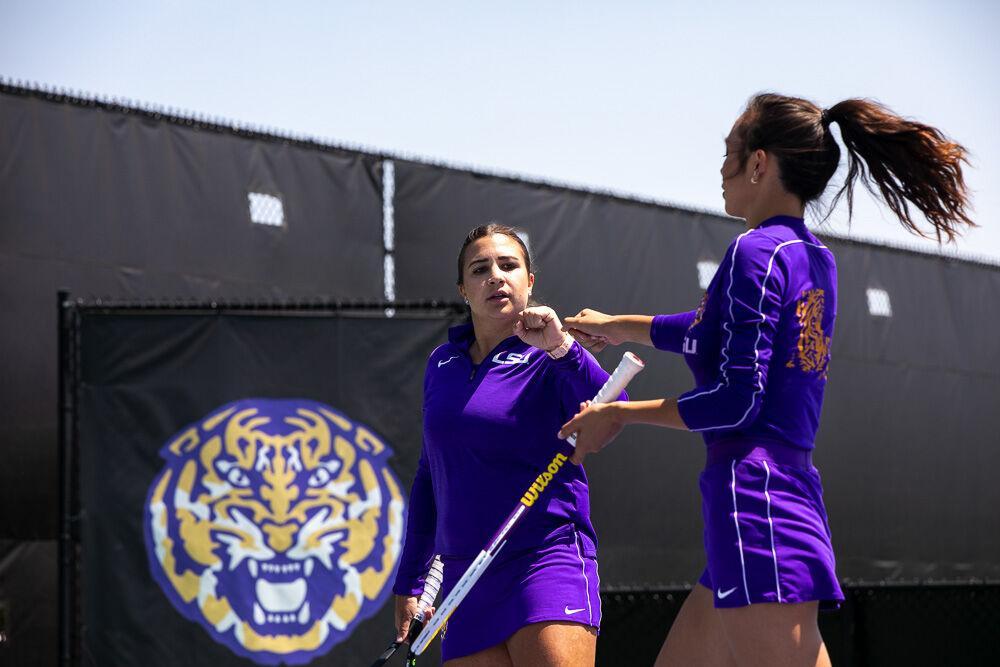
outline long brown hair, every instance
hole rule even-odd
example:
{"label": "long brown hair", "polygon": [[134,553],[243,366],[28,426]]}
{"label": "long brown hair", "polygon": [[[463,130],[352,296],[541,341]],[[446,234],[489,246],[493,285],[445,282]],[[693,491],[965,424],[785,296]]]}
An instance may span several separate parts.
{"label": "long brown hair", "polygon": [[820,198],[837,169],[840,158],[840,149],[830,129],[830,123],[837,123],[848,154],[848,169],[844,184],[832,199],[827,216],[846,192],[849,221],[853,212],[854,186],[859,176],[868,191],[879,196],[910,232],[930,238],[930,234],[919,228],[911,215],[910,204],[921,211],[933,228],[939,244],[944,236],[950,242],[966,227],[977,227],[968,214],[969,198],[962,171],[962,163],[968,164],[966,149],[933,127],[900,117],[885,106],[871,100],[853,99],[842,101],[825,111],[808,100],[764,92],[751,98],[736,125],[736,137],[741,143],[741,170],[753,151],[761,149],[777,157],[783,186],[807,204]]}

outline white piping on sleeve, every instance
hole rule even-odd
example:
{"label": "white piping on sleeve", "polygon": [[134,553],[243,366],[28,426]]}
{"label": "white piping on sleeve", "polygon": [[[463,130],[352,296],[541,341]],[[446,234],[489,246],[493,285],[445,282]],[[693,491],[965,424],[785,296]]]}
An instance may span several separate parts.
{"label": "white piping on sleeve", "polygon": [[[754,372],[756,388],[750,399],[750,404],[742,416],[734,424],[715,426],[710,426],[692,429],[692,431],[701,431],[724,428],[733,428],[739,426],[751,413],[758,395],[763,392],[762,374],[760,370],[758,345],[762,334],[761,324],[766,321],[766,317],[763,313],[763,304],[766,294],[766,284],[770,276],[777,253],[785,247],[798,243],[817,248],[827,250],[826,246],[810,243],[799,239],[795,239],[778,244],[773,251],[769,259],[765,276],[761,284],[761,294],[757,311],[759,318],[756,323],[757,333],[754,345]],[[732,331],[728,322],[724,322],[723,327],[728,333],[726,345],[721,350],[723,360],[720,365],[720,371],[723,376],[723,381],[713,388],[678,400],[678,403],[714,393],[723,387],[729,385],[728,376],[725,368],[730,359],[727,350],[730,346],[732,341]],[[734,321],[733,310],[733,301],[731,291],[733,283],[733,269],[735,265],[735,259],[740,240],[754,230],[750,230],[738,237],[734,248],[730,270],[730,281],[727,291],[727,297],[729,301],[729,309],[730,321]]]}
{"label": "white piping on sleeve", "polygon": [[[723,358],[720,364],[720,371],[723,377],[723,381],[716,385],[713,389],[704,391],[681,399],[677,402],[681,402],[702,396],[709,395],[728,385],[728,376],[726,370],[726,365],[729,360],[727,352],[732,336],[732,331],[724,321],[723,327],[729,334],[726,345],[722,348],[721,353]],[[735,264],[735,257],[741,240],[753,231],[752,229],[738,236],[734,244],[733,252],[730,260],[729,283],[727,290],[727,297],[729,301],[729,308],[730,320],[733,320],[732,305],[733,302],[731,292],[733,281],[733,272]],[[706,430],[704,429],[691,429],[694,430]]]}

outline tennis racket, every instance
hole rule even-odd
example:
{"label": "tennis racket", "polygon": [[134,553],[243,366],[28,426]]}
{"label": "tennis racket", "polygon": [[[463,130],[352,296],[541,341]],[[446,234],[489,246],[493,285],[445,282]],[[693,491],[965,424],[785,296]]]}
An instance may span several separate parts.
{"label": "tennis racket", "polygon": [[[371,667],[380,667],[387,662],[401,645],[405,643],[412,645],[413,640],[419,635],[423,627],[427,611],[429,610],[437,596],[442,581],[443,567],[442,562],[439,556],[435,556],[425,580],[424,588],[418,602],[418,610],[411,621],[406,639],[402,642],[394,641],[377,659]],[[415,661],[408,655],[408,662],[412,665]]]}
{"label": "tennis racket", "polygon": [[[505,544],[507,536],[550,484],[553,478],[569,459],[576,442],[575,434],[566,439],[568,452],[559,452],[536,478],[522,496],[514,510],[503,523],[485,548],[475,559],[440,606],[428,624],[424,626],[414,642],[410,644],[410,656],[421,655]],[[630,381],[644,366],[643,362],[631,352],[626,352],[620,363],[594,398],[593,403],[606,403],[615,400]]]}

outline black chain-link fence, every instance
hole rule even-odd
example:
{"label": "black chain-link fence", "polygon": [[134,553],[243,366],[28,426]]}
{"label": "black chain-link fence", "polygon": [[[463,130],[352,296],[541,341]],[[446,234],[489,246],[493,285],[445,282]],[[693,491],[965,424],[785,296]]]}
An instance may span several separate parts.
{"label": "black chain-link fence", "polygon": [[[836,667],[922,666],[952,667],[1000,665],[1000,586],[860,587],[845,589],[846,600],[840,610],[820,614],[819,625],[833,663]],[[603,614],[602,631],[598,642],[597,663],[598,667],[639,666],[652,665],[666,635],[687,595],[686,591],[609,593],[602,594]]]}

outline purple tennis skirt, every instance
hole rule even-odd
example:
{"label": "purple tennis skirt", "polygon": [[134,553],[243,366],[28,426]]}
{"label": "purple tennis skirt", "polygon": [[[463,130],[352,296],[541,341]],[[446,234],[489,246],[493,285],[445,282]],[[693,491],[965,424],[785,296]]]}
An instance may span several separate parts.
{"label": "purple tennis skirt", "polygon": [[756,447],[743,443],[717,443],[710,446],[706,467],[700,476],[707,566],[699,582],[711,591],[717,608],[739,607],[754,603],[796,603],[819,600],[821,608],[836,608],[844,598],[835,571],[835,560],[818,471],[811,463],[810,452],[773,444]]}
{"label": "purple tennis skirt", "polygon": [[[552,533],[541,548],[508,553],[502,550],[448,620],[442,634],[442,657],[444,661],[470,655],[504,642],[525,625],[548,621],[573,622],[588,626],[600,627],[601,607],[595,545],[571,525],[566,525]],[[473,560],[445,558],[440,600],[445,598]]]}

